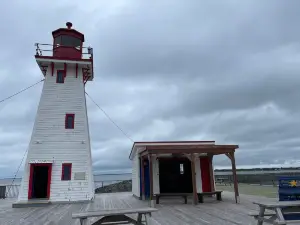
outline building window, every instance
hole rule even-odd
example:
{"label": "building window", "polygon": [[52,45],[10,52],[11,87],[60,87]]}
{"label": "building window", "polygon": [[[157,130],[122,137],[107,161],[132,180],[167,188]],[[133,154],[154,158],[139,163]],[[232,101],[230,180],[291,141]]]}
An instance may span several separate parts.
{"label": "building window", "polygon": [[75,114],[66,114],[65,121],[65,129],[74,129]]}
{"label": "building window", "polygon": [[70,163],[63,163],[62,166],[62,173],[61,180],[71,180],[71,178],[72,164]]}
{"label": "building window", "polygon": [[57,70],[57,76],[56,83],[64,83],[65,73],[65,71],[63,70]]}

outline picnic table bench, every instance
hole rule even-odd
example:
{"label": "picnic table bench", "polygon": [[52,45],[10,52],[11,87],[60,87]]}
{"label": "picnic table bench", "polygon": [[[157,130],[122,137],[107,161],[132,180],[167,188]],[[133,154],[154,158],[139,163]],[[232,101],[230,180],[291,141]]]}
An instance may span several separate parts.
{"label": "picnic table bench", "polygon": [[182,197],[184,199],[184,203],[187,204],[187,198],[188,196],[192,196],[192,193],[159,193],[161,194],[157,194],[155,195],[156,199],[156,204],[159,204],[159,201],[161,197]]}
{"label": "picnic table bench", "polygon": [[[151,213],[157,211],[157,209],[153,208],[142,208],[138,209],[119,209],[105,210],[93,211],[85,212],[73,213],[72,216],[73,219],[80,219],[80,224],[83,225],[87,225],[87,219],[93,217],[102,217],[98,220],[96,221],[91,225],[120,224],[130,224],[130,223],[138,225],[150,225],[150,221]],[[136,220],[130,217],[125,216],[129,214],[136,214],[138,215]],[[145,220],[146,221],[142,221],[142,217],[144,214]]]}
{"label": "picnic table bench", "polygon": [[[278,224],[282,225],[300,223],[300,220],[291,220],[284,218],[284,215],[300,214],[300,202],[294,201],[276,201],[272,202],[254,202],[252,203],[258,205],[260,209],[259,212],[249,213],[249,216],[253,216],[257,221],[258,219],[257,225],[262,225],[264,221],[265,222],[271,224]],[[272,211],[270,212],[265,212],[266,209]]]}
{"label": "picnic table bench", "polygon": [[222,197],[221,195],[222,191],[214,191],[210,192],[206,192],[198,193],[197,192],[198,198],[199,203],[203,203],[203,196],[207,196],[216,195],[216,199],[219,201],[222,201]]}

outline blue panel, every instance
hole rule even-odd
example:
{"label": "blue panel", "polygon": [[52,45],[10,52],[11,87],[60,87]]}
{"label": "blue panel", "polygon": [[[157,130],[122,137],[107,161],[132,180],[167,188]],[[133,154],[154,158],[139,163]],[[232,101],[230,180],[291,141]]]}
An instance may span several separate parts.
{"label": "blue panel", "polygon": [[139,164],[140,172],[140,197],[142,197],[142,173],[141,168],[142,164],[140,159],[139,163],[140,165]]}
{"label": "blue panel", "polygon": [[[298,176],[288,176],[286,177],[279,177],[278,181],[279,183],[278,193],[279,195],[279,201],[299,201],[300,199],[300,177]],[[300,218],[300,214],[294,214],[292,215],[284,215],[284,218],[290,220],[299,220]]]}
{"label": "blue panel", "polygon": [[147,200],[150,196],[150,182],[149,169],[149,165],[148,160],[146,161],[145,162],[146,165],[143,165],[144,164],[140,163],[140,173],[141,174],[140,179],[140,196],[142,196],[142,172],[141,170],[142,166],[144,166],[144,177],[145,181],[144,179],[145,185],[145,197]]}
{"label": "blue panel", "polygon": [[145,186],[145,197],[147,200],[150,196],[150,185],[149,170],[149,164],[147,160],[147,164],[144,166],[144,170]]}

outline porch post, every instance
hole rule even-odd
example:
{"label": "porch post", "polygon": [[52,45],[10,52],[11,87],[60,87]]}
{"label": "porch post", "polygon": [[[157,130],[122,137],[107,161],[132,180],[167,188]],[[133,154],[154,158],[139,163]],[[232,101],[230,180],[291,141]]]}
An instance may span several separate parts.
{"label": "porch post", "polygon": [[238,184],[236,170],[235,156],[234,152],[232,152],[225,154],[231,159],[232,165],[232,172],[234,184],[235,200],[237,204],[239,201],[239,197]]}
{"label": "porch post", "polygon": [[198,203],[198,199],[197,190],[196,183],[196,179],[195,174],[196,176],[195,167],[195,158],[193,152],[191,155],[191,167],[192,179],[193,195],[193,202],[196,206]]}
{"label": "porch post", "polygon": [[150,202],[153,198],[153,169],[152,169],[153,167],[152,162],[153,164],[152,159],[152,154],[150,154],[148,155],[149,167],[149,176],[150,180],[149,178],[150,184]]}
{"label": "porch post", "polygon": [[141,164],[140,162],[141,166],[141,186],[142,190],[141,197],[142,195],[142,200],[145,200],[145,181],[144,174],[145,176],[144,169],[144,160],[142,156],[140,159]]}
{"label": "porch post", "polygon": [[215,191],[215,187],[214,178],[213,165],[212,167],[213,163],[213,155],[209,155],[208,157],[209,161],[209,169],[210,179],[211,191]]}

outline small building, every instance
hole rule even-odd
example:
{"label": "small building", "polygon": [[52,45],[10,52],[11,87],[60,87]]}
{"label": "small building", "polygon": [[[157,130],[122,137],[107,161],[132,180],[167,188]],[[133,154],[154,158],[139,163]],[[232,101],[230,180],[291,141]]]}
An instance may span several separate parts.
{"label": "small building", "polygon": [[154,199],[156,194],[165,193],[193,193],[193,200],[196,205],[198,201],[197,193],[207,192],[211,192],[216,189],[215,185],[213,163],[213,155],[225,154],[231,160],[234,182],[235,198],[237,203],[239,197],[236,175],[236,170],[234,154],[239,145],[216,145],[214,141],[171,141],[169,142],[134,142],[129,158],[132,162],[132,189],[133,195],[141,199]]}
{"label": "small building", "polygon": [[28,152],[18,198],[18,204],[26,204],[33,200],[36,202],[65,202],[88,201],[94,199],[94,185],[92,167],[92,161],[88,120],[85,92],[85,82],[93,80],[93,60],[91,48],[87,48],[83,47],[84,35],[76,30],[72,28],[72,23],[68,22],[66,28],[61,28],[52,32],[53,40],[53,44],[36,44],[36,52],[35,59],[44,77],[44,83],[34,125],[30,142],[28,148]]}

